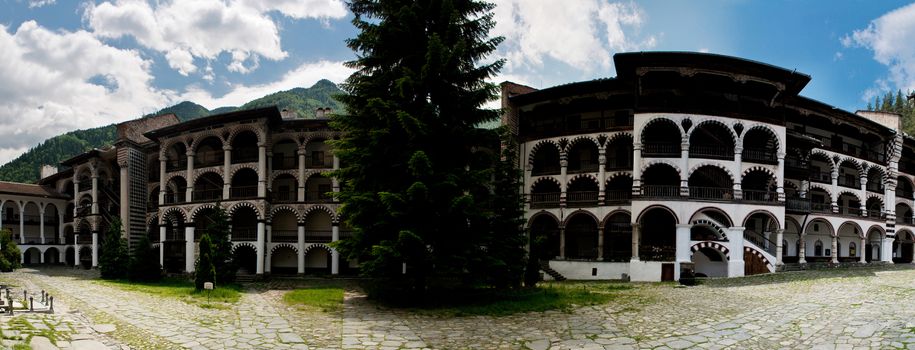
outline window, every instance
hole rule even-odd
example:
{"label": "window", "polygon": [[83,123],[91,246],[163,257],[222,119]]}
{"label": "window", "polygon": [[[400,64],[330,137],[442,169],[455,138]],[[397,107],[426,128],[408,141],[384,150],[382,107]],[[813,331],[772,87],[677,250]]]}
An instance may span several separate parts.
{"label": "window", "polygon": [[852,243],[849,243],[849,256],[851,257],[853,257],[857,256],[856,245],[854,242],[850,242]]}
{"label": "window", "polygon": [[822,256],[823,250],[823,243],[819,240],[818,239],[815,243],[814,248],[814,256]]}
{"label": "window", "polygon": [[324,166],[324,159],[325,159],[324,155],[324,151],[312,151],[312,162],[313,166]]}

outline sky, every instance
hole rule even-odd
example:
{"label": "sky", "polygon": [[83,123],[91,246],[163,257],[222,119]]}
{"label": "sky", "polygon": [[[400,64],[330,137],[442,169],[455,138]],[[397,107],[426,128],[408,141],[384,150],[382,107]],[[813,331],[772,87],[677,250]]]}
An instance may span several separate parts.
{"label": "sky", "polygon": [[[46,139],[65,132],[126,121],[188,99],[210,109],[238,105],[277,91],[310,86],[322,78],[340,83],[353,71],[342,64],[356,56],[343,42],[357,34],[343,0],[0,0],[0,164],[6,163]],[[578,81],[615,76],[612,55],[628,51],[697,51],[736,56],[776,65],[811,75],[812,80],[801,94],[847,110],[863,109],[874,96],[898,89],[915,91],[915,3],[887,0],[705,0],[701,1],[667,0],[620,1],[606,0],[494,0],[496,26],[490,34],[506,38],[490,59],[506,58],[506,65],[493,82],[508,80],[540,88]]]}

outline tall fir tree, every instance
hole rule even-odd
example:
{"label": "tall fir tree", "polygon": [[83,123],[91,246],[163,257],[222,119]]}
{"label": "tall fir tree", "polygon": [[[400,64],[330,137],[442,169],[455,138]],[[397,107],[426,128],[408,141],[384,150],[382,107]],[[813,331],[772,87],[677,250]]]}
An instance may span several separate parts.
{"label": "tall fir tree", "polygon": [[0,272],[10,272],[21,267],[21,252],[15,241],[11,229],[0,229]]}
{"label": "tall fir tree", "polygon": [[487,36],[493,25],[492,4],[471,0],[388,1],[372,0],[352,0],[348,6],[355,16],[353,23],[360,32],[357,37],[348,40],[347,45],[356,52],[357,59],[347,64],[356,70],[342,87],[349,94],[337,97],[346,105],[346,112],[335,116],[331,123],[345,135],[334,145],[342,167],[333,174],[344,182],[339,197],[344,203],[341,214],[354,230],[353,237],[340,242],[336,247],[347,257],[359,259],[363,273],[388,288],[400,286],[421,294],[430,288],[468,286],[490,282],[488,267],[493,263],[486,256],[499,247],[485,247],[491,240],[489,228],[492,210],[484,207],[488,200],[474,196],[480,186],[492,183],[491,169],[480,170],[469,167],[474,147],[484,144],[485,134],[474,126],[498,118],[499,112],[481,107],[496,97],[497,87],[485,81],[500,69],[504,62],[481,63],[503,39]]}
{"label": "tall fir tree", "polygon": [[126,277],[129,260],[129,256],[127,242],[122,233],[122,224],[120,219],[115,218],[106,233],[99,251],[99,266],[100,276],[104,279],[118,279]]}
{"label": "tall fir tree", "polygon": [[230,239],[229,219],[225,210],[218,203],[209,218],[210,222],[207,226],[206,233],[209,237],[212,248],[212,255],[211,259],[215,269],[215,282],[222,284],[234,282],[236,273],[238,269],[232,253],[232,245]]}
{"label": "tall fir tree", "polygon": [[216,271],[213,259],[214,251],[209,234],[207,233],[202,236],[199,242],[199,257],[196,263],[195,270],[195,290],[199,291],[204,289],[205,282],[216,282]]}

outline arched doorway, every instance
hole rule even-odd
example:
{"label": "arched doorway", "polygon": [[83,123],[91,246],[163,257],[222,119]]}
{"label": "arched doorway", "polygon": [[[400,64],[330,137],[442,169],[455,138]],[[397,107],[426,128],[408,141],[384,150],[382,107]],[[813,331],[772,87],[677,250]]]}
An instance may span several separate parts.
{"label": "arched doorway", "polygon": [[324,245],[316,245],[307,250],[305,254],[305,273],[325,275],[331,273],[331,252]]}
{"label": "arched doorway", "polygon": [[632,254],[632,231],[631,218],[628,212],[618,212],[610,215],[606,220],[604,227],[604,240],[603,257],[605,261],[618,262],[627,262],[631,260]]}
{"label": "arched doorway", "polygon": [[884,234],[879,229],[875,228],[871,228],[868,233],[866,242],[865,251],[865,258],[866,262],[881,261],[881,248]]}
{"label": "arched doorway", "polygon": [[91,246],[81,246],[79,252],[79,262],[81,266],[85,269],[91,268],[92,260],[92,250]]}
{"label": "arched doorway", "polygon": [[38,265],[41,261],[41,253],[38,248],[33,247],[26,249],[23,253],[23,265]]}
{"label": "arched doorway", "polygon": [[529,227],[531,240],[531,255],[542,260],[549,260],[554,259],[560,256],[560,247],[559,224],[554,216],[546,214],[541,214],[535,216]]}
{"label": "arched doorway", "polygon": [[73,247],[72,246],[68,246],[65,251],[65,262],[67,266],[75,266],[75,251]]}
{"label": "arched doorway", "polygon": [[44,253],[44,264],[55,265],[60,263],[60,254],[59,250],[55,247],[49,247]]}
{"label": "arched doorway", "polygon": [[915,243],[915,237],[911,232],[907,231],[901,231],[897,233],[893,246],[893,263],[911,263],[913,260],[913,243]]}
{"label": "arched doorway", "polygon": [[584,212],[580,212],[572,214],[565,226],[565,257],[568,259],[574,259],[593,260],[597,258],[598,238],[598,229],[596,220],[590,215]]}
{"label": "arched doorway", "polygon": [[179,273],[185,271],[185,252],[186,248],[185,241],[185,223],[183,217],[174,211],[165,214],[164,218],[164,225],[166,233],[165,240],[162,244],[164,253],[163,260],[163,268],[166,272],[173,273]]}
{"label": "arched doorway", "polygon": [[640,260],[647,261],[674,261],[676,253],[676,226],[677,220],[670,210],[660,207],[654,207],[643,212],[639,220],[641,232],[641,241],[639,245],[639,254]]}
{"label": "arched doorway", "polygon": [[691,261],[694,265],[695,272],[697,277],[728,277],[728,256],[722,251],[724,246],[716,243],[704,242],[696,245],[691,257]]}
{"label": "arched doorway", "polygon": [[238,271],[237,274],[242,275],[252,275],[257,273],[257,253],[254,247],[247,244],[242,244],[235,247],[233,254],[235,263],[238,267]]}
{"label": "arched doorway", "polygon": [[276,247],[272,252],[270,264],[271,268],[271,274],[286,275],[293,275],[297,273],[298,263],[298,256],[295,250],[289,246],[284,245]]}

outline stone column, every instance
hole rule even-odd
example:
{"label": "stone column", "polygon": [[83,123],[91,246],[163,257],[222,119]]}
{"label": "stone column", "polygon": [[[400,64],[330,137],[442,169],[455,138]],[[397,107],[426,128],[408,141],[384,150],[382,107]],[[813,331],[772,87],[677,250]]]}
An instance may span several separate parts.
{"label": "stone column", "polygon": [[640,232],[640,223],[631,223],[632,230],[631,247],[632,254],[631,261],[639,261]]}
{"label": "stone column", "polygon": [[25,212],[24,209],[25,205],[21,202],[18,203],[19,207],[19,228],[20,244],[25,244],[25,240],[24,219]]}
{"label": "stone column", "polygon": [[79,234],[75,232],[74,237],[74,266],[79,266],[80,262],[80,248],[78,243],[79,241]]}
{"label": "stone column", "polygon": [[263,220],[259,220],[257,224],[257,258],[256,273],[261,276],[264,272],[265,254],[265,224]]}
{"label": "stone column", "polygon": [[837,169],[833,169],[831,173],[831,192],[830,190],[832,196],[831,201],[832,213],[839,213],[839,208],[838,199],[839,195],[838,182],[838,178],[839,174]]}
{"label": "stone column", "polygon": [[605,234],[604,227],[599,226],[598,229],[598,237],[597,256],[597,260],[602,261],[604,260],[604,250]]}
{"label": "stone column", "polygon": [[799,236],[799,249],[798,253],[799,261],[800,264],[806,264],[806,236],[804,233],[800,233]]}
{"label": "stone column", "polygon": [[186,197],[185,202],[193,202],[194,180],[193,176],[194,168],[194,164],[195,152],[191,151],[187,151],[186,156],[187,154],[186,182],[187,180]]}
{"label": "stone column", "polygon": [[[64,223],[64,216],[63,211],[59,210],[58,211],[58,226],[57,224],[59,241],[58,245],[59,244],[64,244],[65,242],[65,237],[63,221]],[[60,252],[63,253],[63,250]]]}
{"label": "stone column", "polygon": [[122,237],[127,239],[129,235],[129,228],[130,224],[129,215],[130,204],[128,172],[128,168],[126,162],[122,166],[121,164],[119,172],[120,186],[119,191],[120,201],[119,206],[120,216],[122,223]]}
{"label": "stone column", "polygon": [[744,240],[743,235],[745,228],[743,227],[730,227],[727,232],[729,242],[727,243],[730,253],[728,264],[728,277],[744,276],[745,271],[744,270]]}
{"label": "stone column", "polygon": [[776,232],[776,266],[784,265],[783,260],[784,229],[777,229]]}
{"label": "stone column", "polygon": [[[567,154],[563,151],[560,152],[560,202],[560,207],[566,207],[567,183],[568,179],[567,170],[568,162],[567,158]],[[564,251],[560,253],[564,256]],[[560,227],[560,233],[562,230]]]}
{"label": "stone column", "polygon": [[[598,172],[598,185],[599,189],[598,196],[598,203],[603,204],[605,200],[606,174],[605,166],[606,164],[606,147],[599,147],[599,156],[598,161],[599,165]],[[599,250],[601,250],[603,246],[599,246]],[[599,256],[602,258],[602,255]]]}
{"label": "stone column", "polygon": [[831,252],[831,261],[834,265],[838,263],[838,239],[836,235],[832,235],[834,236],[831,236],[831,243],[832,241],[831,247],[832,251]]}
{"label": "stone column", "polygon": [[[332,183],[332,190],[335,194],[336,193],[340,192],[340,185],[339,180],[335,177],[331,177]],[[338,170],[339,168],[339,159],[335,154],[333,157],[333,170]],[[337,196],[333,195],[332,201],[334,202],[338,202],[339,200]]]}
{"label": "stone column", "polygon": [[297,202],[305,202],[305,174],[306,168],[305,164],[306,156],[306,152],[304,147],[301,147],[297,150],[298,162],[297,193]]}
{"label": "stone column", "polygon": [[232,147],[226,144],[223,148],[224,152],[223,175],[224,183],[223,188],[223,192],[222,196],[224,200],[230,199],[231,179],[231,151]]}
{"label": "stone column", "polygon": [[164,243],[166,239],[166,228],[164,225],[160,224],[159,231],[160,229],[159,236],[159,263],[161,267],[164,267]]}
{"label": "stone column", "polygon": [[159,168],[160,176],[159,197],[158,202],[159,206],[165,205],[165,195],[167,191],[166,173],[167,161],[163,156],[160,160],[160,170]]}
{"label": "stone column", "polygon": [[[333,248],[331,252],[332,256],[332,262],[331,271],[333,275],[339,274],[339,253],[336,248]],[[339,223],[332,223],[332,241],[335,242],[339,240]]]}
{"label": "stone column", "polygon": [[676,262],[684,262],[688,263],[691,262],[690,253],[691,230],[692,224],[676,224],[676,231],[675,243],[676,253]]}
{"label": "stone column", "polygon": [[880,257],[882,262],[889,264],[894,264],[892,259],[893,255],[892,248],[892,243],[895,237],[891,237],[887,236],[881,240],[881,252]]}
{"label": "stone column", "polygon": [[98,176],[96,171],[92,175],[92,187],[91,191],[92,199],[91,214],[99,214],[98,207]]}
{"label": "stone column", "polygon": [[776,190],[778,201],[783,202],[785,201],[784,181],[785,159],[786,154],[784,152],[780,152],[777,154],[778,164],[778,168],[776,172],[776,182],[777,186]]}
{"label": "stone column", "polygon": [[634,141],[633,146],[633,182],[632,195],[641,195],[641,148],[642,146],[640,142]]}
{"label": "stone column", "polygon": [[[39,219],[40,225],[39,236],[41,244],[45,244],[45,227],[44,223],[45,207],[40,205],[39,210]],[[43,259],[43,255],[42,253],[42,257]]]}
{"label": "stone column", "polygon": [[265,236],[266,243],[272,243],[272,223],[266,223],[265,230],[266,231]]}
{"label": "stone column", "polygon": [[98,231],[93,231],[92,234],[92,267],[94,268],[98,267],[98,246],[99,248],[98,241]]}
{"label": "stone column", "polygon": [[689,148],[690,146],[688,137],[684,135],[681,140],[681,156],[679,162],[679,166],[683,173],[680,180],[680,195],[688,197],[689,196],[688,177],[686,176],[688,171]]}
{"label": "stone column", "polygon": [[742,199],[742,149],[743,149],[742,145],[737,145],[734,150],[734,157],[735,161],[733,165],[733,171],[735,178],[732,188],[733,188],[733,199],[737,200]]}
{"label": "stone column", "polygon": [[860,246],[861,248],[856,250],[856,253],[860,255],[859,258],[859,262],[863,264],[866,263],[866,238],[861,238],[860,242]]}
{"label": "stone column", "polygon": [[564,259],[565,257],[565,231],[564,226],[560,226],[559,228],[560,238],[560,259]]}
{"label": "stone column", "polygon": [[266,146],[263,142],[258,145],[258,182],[257,193],[259,198],[263,198],[266,197],[266,179],[267,175],[266,162]]}
{"label": "stone column", "polygon": [[187,223],[185,229],[185,234],[184,232],[185,240],[185,271],[188,273],[193,273],[195,270],[195,243],[194,239],[195,231],[195,227],[193,223]]}
{"label": "stone column", "polygon": [[297,226],[297,264],[298,268],[297,270],[298,274],[304,274],[304,270],[305,244],[305,237],[304,224],[300,223]]}

